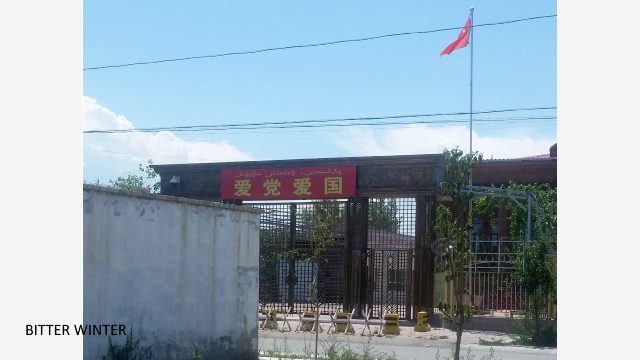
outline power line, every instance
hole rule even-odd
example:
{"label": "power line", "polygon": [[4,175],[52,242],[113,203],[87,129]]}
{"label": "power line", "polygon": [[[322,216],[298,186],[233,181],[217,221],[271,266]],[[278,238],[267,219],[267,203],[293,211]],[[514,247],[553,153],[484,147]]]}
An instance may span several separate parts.
{"label": "power line", "polygon": [[[500,118],[501,122],[495,122],[491,119],[487,122],[481,122],[477,124],[485,129],[489,128],[493,130],[500,129],[512,129],[519,128],[523,123],[528,127],[550,126],[548,125],[555,123],[556,117],[552,116],[547,118]],[[296,140],[305,139],[318,139],[317,135],[302,137],[297,134],[314,134],[332,132],[338,130],[327,126],[327,128],[319,129],[273,129],[275,130],[263,129],[248,130],[233,132],[224,132],[224,136],[233,135],[239,135],[256,134],[263,135],[278,134],[281,136],[291,135],[296,137]],[[397,125],[381,124],[373,130],[385,130],[402,129],[406,125],[411,125],[411,122],[405,122]],[[153,137],[148,137],[143,140],[127,139],[127,143],[142,143],[165,142],[166,140]],[[182,141],[188,144],[192,144],[209,141],[204,138],[194,140],[178,139],[175,141]],[[221,134],[215,131],[205,131],[199,132],[199,134],[210,135],[214,135]],[[326,136],[321,136],[322,139],[333,138],[343,138],[345,135],[335,136]],[[349,134],[349,138],[364,137],[359,135]],[[446,124],[434,123],[431,122],[430,125],[446,126]]]}
{"label": "power line", "polygon": [[[490,125],[497,122],[501,124],[512,122],[538,122],[541,120],[554,120],[557,118],[549,116],[551,117],[533,117],[529,118],[525,117],[517,118],[482,119],[478,119],[481,123],[478,125]],[[182,156],[168,156],[137,153],[111,151],[102,149],[90,148],[85,147],[84,150],[106,154],[143,156],[145,157],[154,158],[177,159],[182,158]],[[299,130],[285,131],[285,133],[299,133],[320,132],[335,131],[335,129],[331,130],[323,129],[319,130],[315,129],[313,130]],[[384,127],[385,130],[396,129],[401,128],[401,126],[385,123],[376,123]],[[257,133],[261,135],[271,134],[276,133],[273,131],[261,131],[248,133]],[[358,135],[350,134],[348,138],[361,138],[368,137],[371,135]],[[310,137],[301,137],[296,134],[296,140],[307,139],[316,139],[316,136]],[[341,136],[323,136],[322,139],[339,138],[345,138],[342,134]],[[196,160],[203,161],[208,161],[211,159],[199,158],[193,158],[189,157],[190,161]],[[149,139],[140,142],[146,143],[152,141],[158,141],[158,139]],[[456,122],[466,123],[468,119],[463,119],[461,120],[456,120]],[[514,126],[504,126],[500,129],[510,128],[514,128]],[[187,142],[187,144],[194,144],[203,140],[199,140],[194,142]],[[414,123],[397,123],[401,125],[408,125]],[[245,134],[248,132],[243,132],[241,133],[233,133],[236,134]],[[273,144],[273,146],[278,146],[278,144]],[[280,130],[278,133],[282,133]]]}
{"label": "power line", "polygon": [[[273,129],[313,128],[340,127],[363,126],[403,125],[422,124],[464,123],[468,123],[468,119],[449,119],[445,120],[419,121],[386,122],[364,123],[317,124],[289,125],[263,126],[254,126],[225,128],[211,128],[189,129],[178,129],[172,131],[181,132],[191,132],[214,131],[237,130]],[[496,122],[513,121],[513,119],[477,119],[474,121],[483,122]],[[555,119],[555,117],[529,117],[522,120],[542,120]]]}
{"label": "power line", "polygon": [[[134,153],[120,152],[97,149],[83,148],[83,150],[100,153],[106,154],[125,155],[142,156],[150,158],[162,158],[166,159],[179,160],[185,157],[183,156],[166,156],[158,155],[144,154]],[[210,161],[210,159],[204,158],[191,158],[187,155],[188,160]],[[104,167],[100,167],[104,169],[109,169]],[[93,165],[89,165],[89,166],[97,167]]]}
{"label": "power line", "polygon": [[[183,157],[173,156],[167,156],[137,153],[119,152],[100,149],[85,148],[83,150],[101,153],[120,155],[129,155],[146,157],[151,158],[156,158],[173,159],[178,160]],[[333,130],[295,130],[288,133],[304,133],[320,131],[335,131]],[[369,135],[358,135],[350,134],[348,138],[363,138],[371,136]],[[200,161],[211,161],[211,159],[203,158],[188,158],[189,161],[197,160]],[[296,140],[307,139],[316,139],[316,136],[310,137],[301,137],[296,135]],[[323,139],[344,138],[344,136],[324,136]],[[272,144],[271,147],[289,146],[285,144]],[[275,133],[273,132],[265,132],[263,131],[258,133],[262,135]],[[507,126],[505,127],[500,127],[500,129],[515,128],[512,126]],[[401,128],[397,126],[390,126],[388,129]],[[481,125],[491,125],[487,123],[480,124]],[[149,138],[146,142],[153,140]],[[514,120],[508,120],[504,122],[513,121]],[[192,142],[191,145],[198,142]],[[88,167],[93,165],[84,165]],[[463,122],[467,122],[466,118]],[[380,124],[384,126],[388,124]]]}
{"label": "power line", "polygon": [[[463,123],[467,123],[469,119],[448,119],[444,120],[420,121],[385,122],[365,123],[319,124],[289,125],[282,125],[234,127],[221,128],[213,127],[209,128],[185,129],[174,129],[155,130],[151,131],[149,130],[139,131],[134,129],[118,131],[92,131],[91,134],[104,133],[114,134],[131,133],[146,133],[162,131],[185,132],[208,132],[232,130],[252,130],[275,129],[315,128],[339,127],[362,126],[374,126],[397,125],[428,124]],[[477,122],[506,122],[532,120],[555,120],[556,116],[544,116],[542,117],[508,118],[496,119],[476,119]]]}
{"label": "power line", "polygon": [[[186,129],[174,130],[177,132],[196,132],[200,133],[211,134],[222,131],[233,130],[259,130],[258,133],[265,133],[265,129],[290,129],[311,128],[315,130],[305,131],[300,130],[286,131],[284,132],[306,132],[333,131],[331,130],[317,130],[317,128],[337,128],[346,127],[369,126],[383,126],[391,128],[400,128],[392,125],[398,125],[443,124],[461,123],[464,124],[468,123],[468,119],[448,119],[446,120],[418,121],[384,122],[345,124],[314,124],[287,126],[280,125],[276,126],[258,127],[216,128]],[[504,123],[551,120],[555,121],[557,118],[554,116],[541,116],[539,117],[507,118],[493,119],[479,118],[475,120],[483,125],[489,125],[486,123]],[[226,133],[224,134],[238,134],[257,133],[249,131],[242,131],[244,132]],[[117,134],[132,133],[128,131],[126,132],[117,132],[113,133],[107,132],[103,132],[107,134]],[[149,132],[134,132],[135,133],[151,133]],[[91,134],[97,134],[101,132],[94,132]]]}
{"label": "power line", "polygon": [[[333,127],[358,126],[378,126],[391,125],[432,124],[459,123],[468,122],[468,119],[440,119],[442,120],[422,121],[379,122],[371,123],[351,123],[329,124],[282,125],[252,126],[219,127],[215,126],[189,129],[182,129],[164,128],[159,130],[141,129],[105,130],[92,130],[84,132],[87,134],[111,134],[134,133],[148,133],[164,131],[181,132],[194,132],[215,131],[238,130],[269,129],[283,129],[306,128]],[[476,121],[483,122],[504,122],[534,120],[555,120],[557,116],[548,115],[546,116],[511,118],[480,118]]]}
{"label": "power line", "polygon": [[[187,131],[192,132],[211,130],[246,129],[251,128],[282,128],[305,127],[338,126],[337,124],[332,125],[327,123],[347,122],[412,118],[463,115],[468,115],[470,112],[449,112],[447,113],[413,114],[407,115],[397,115],[330,119],[323,119],[309,120],[251,123],[229,124],[205,125],[196,125],[165,127],[156,127],[136,129],[117,129],[87,130],[82,132],[86,134],[111,133],[150,132],[168,131],[179,132],[183,132]],[[524,111],[553,110],[557,107],[534,107],[532,108],[500,109],[472,112],[475,114],[483,114]],[[432,123],[445,122],[459,122],[457,121],[439,120]],[[354,124],[341,124],[339,126],[356,125]],[[280,127],[277,125],[286,125]]]}
{"label": "power line", "polygon": [[[254,54],[267,52],[278,51],[302,48],[327,46],[355,42],[360,42],[395,37],[414,35],[420,35],[453,30],[458,30],[463,27],[452,27],[422,31],[407,32],[387,34],[367,37],[306,44],[277,47],[253,50],[231,52],[207,55],[194,56],[146,61],[111,65],[99,66],[83,68],[83,71],[126,67],[184,61],[211,58],[225,57],[229,56]],[[536,20],[548,18],[557,17],[557,14],[532,17],[496,22],[473,25],[473,27],[480,27],[502,25],[526,21]]]}
{"label": "power line", "polygon": [[[349,126],[375,126],[382,130],[395,129],[401,129],[405,125],[421,125],[425,124],[434,125],[440,125],[452,123],[460,123],[467,124],[469,119],[462,119],[458,120],[447,120],[435,122],[431,121],[398,122],[382,123],[352,124],[346,125],[334,125],[340,127]],[[530,125],[533,123],[540,123],[543,125],[554,122],[558,119],[554,116],[547,117],[510,118],[498,119],[476,119],[480,122],[477,126],[486,126],[510,123],[526,123]],[[292,127],[290,131],[282,130],[285,127],[277,128],[281,130],[271,131],[265,131],[273,128],[253,128],[244,130],[257,130],[255,131],[229,132],[223,133],[227,135],[259,134],[308,133],[329,132],[336,131],[336,129],[330,129],[333,125],[326,125],[320,129],[314,128],[310,130],[296,130],[300,127]],[[198,133],[211,134],[215,134],[218,130],[203,129]],[[517,128],[518,126],[504,126],[500,128]],[[238,129],[228,129],[231,130],[240,130]]]}
{"label": "power line", "polygon": [[[225,132],[226,135],[235,134],[260,133],[276,133],[274,132],[266,132],[263,130],[276,129],[292,129],[311,128],[314,130],[293,130],[284,132],[308,132],[331,131],[336,130],[318,130],[317,128],[353,127],[362,126],[378,126],[392,128],[399,128],[403,125],[413,125],[430,124],[434,125],[460,123],[467,124],[469,119],[447,119],[446,120],[416,121],[385,122],[345,124],[315,124],[287,126],[271,126],[259,127],[255,126],[249,127],[221,128],[182,129],[172,130],[176,132],[193,132],[209,134],[213,134],[217,132],[231,130],[260,130],[256,132],[246,131],[229,133]],[[558,118],[554,116],[541,116],[539,117],[505,118],[494,119],[480,118],[473,120],[485,125],[491,125],[488,123],[509,123],[518,122],[520,123],[532,121],[545,121],[552,120],[554,121]],[[134,130],[132,131],[104,132],[93,132],[90,134],[115,134],[138,133],[151,133],[151,131],[142,131],[138,132]],[[172,131],[170,130],[160,130],[163,131]]]}

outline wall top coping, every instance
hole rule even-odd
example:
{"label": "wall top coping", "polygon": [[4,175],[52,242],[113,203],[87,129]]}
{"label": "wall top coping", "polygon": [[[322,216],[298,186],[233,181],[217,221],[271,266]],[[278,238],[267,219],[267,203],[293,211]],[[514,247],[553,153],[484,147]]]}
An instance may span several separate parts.
{"label": "wall top coping", "polygon": [[193,205],[204,206],[235,211],[241,211],[258,214],[262,211],[254,207],[229,204],[225,204],[214,202],[188,198],[149,193],[141,190],[138,191],[118,189],[96,185],[87,184],[83,184],[83,190],[96,192],[107,193],[153,200],[168,201],[166,202],[180,203]]}

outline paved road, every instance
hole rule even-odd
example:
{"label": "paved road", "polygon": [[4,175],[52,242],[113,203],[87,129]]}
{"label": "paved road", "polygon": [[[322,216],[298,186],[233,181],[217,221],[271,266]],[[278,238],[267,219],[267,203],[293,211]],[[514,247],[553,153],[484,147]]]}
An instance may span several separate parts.
{"label": "paved road", "polygon": [[[450,344],[445,342],[432,342],[428,344],[422,344],[408,343],[402,339],[391,339],[387,338],[351,336],[338,335],[334,338],[323,336],[319,346],[319,353],[323,353],[323,349],[334,340],[361,353],[363,346],[367,346],[367,341],[374,352],[395,353],[398,360],[425,359],[437,359],[438,354],[440,359],[452,358]],[[470,348],[472,359],[480,360],[484,356],[488,356],[492,347],[494,351],[492,359],[549,360],[557,358],[557,349],[544,349],[510,346],[497,346],[493,347],[475,344],[464,344],[462,354],[466,360],[467,352]],[[261,351],[284,350],[291,353],[303,354],[313,349],[314,343],[313,336],[309,334],[281,333],[272,332],[260,332],[259,348]]]}

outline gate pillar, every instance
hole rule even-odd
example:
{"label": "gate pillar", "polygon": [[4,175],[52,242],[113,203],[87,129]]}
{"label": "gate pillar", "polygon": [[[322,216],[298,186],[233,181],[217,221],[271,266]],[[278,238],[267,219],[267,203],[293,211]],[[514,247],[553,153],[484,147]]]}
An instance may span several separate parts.
{"label": "gate pillar", "polygon": [[416,199],[415,238],[415,266],[414,270],[412,291],[413,295],[413,309],[411,318],[415,320],[416,314],[421,311],[433,308],[433,267],[434,263],[431,249],[434,239],[433,228],[433,224],[435,220],[435,200],[433,196],[418,195]]}
{"label": "gate pillar", "polygon": [[349,199],[346,205],[346,228],[345,254],[344,299],[343,307],[345,312],[349,312],[354,308],[356,309],[355,316],[360,317],[364,316],[365,309],[367,302],[367,253],[368,231],[367,227],[368,221],[368,198],[359,197]]}
{"label": "gate pillar", "polygon": [[[295,287],[297,283],[296,266],[296,260],[294,256],[290,255],[288,261],[288,274],[286,280],[288,286],[287,297],[287,306],[291,309],[294,305]],[[296,204],[291,204],[289,207],[290,216],[289,223],[289,238],[288,251],[293,252],[295,248],[296,224],[297,221],[296,216],[297,207]]]}
{"label": "gate pillar", "polygon": [[434,302],[435,266],[435,255],[432,249],[434,247],[436,239],[435,227],[436,215],[436,204],[437,206],[436,196],[430,196],[426,198],[428,202],[427,211],[427,232],[426,255],[428,276],[427,277],[426,304],[427,307],[431,309],[432,313],[435,306]]}

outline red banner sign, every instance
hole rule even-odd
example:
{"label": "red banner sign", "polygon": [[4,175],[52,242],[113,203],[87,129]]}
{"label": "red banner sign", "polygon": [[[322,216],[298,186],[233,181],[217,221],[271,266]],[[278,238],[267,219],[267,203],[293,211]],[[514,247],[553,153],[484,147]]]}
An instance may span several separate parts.
{"label": "red banner sign", "polygon": [[329,166],[269,169],[226,169],[221,171],[221,196],[224,201],[233,199],[248,200],[305,199],[334,198],[344,198],[355,197],[356,181],[356,167],[352,166]]}

